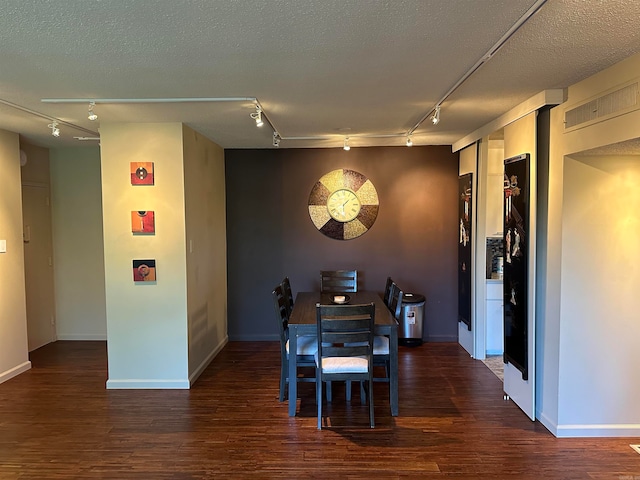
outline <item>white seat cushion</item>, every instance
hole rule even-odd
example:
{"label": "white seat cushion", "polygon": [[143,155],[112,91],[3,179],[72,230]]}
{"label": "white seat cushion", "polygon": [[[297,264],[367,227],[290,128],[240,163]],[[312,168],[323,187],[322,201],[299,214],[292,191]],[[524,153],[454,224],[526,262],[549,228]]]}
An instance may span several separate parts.
{"label": "white seat cushion", "polygon": [[[375,336],[374,339],[373,351],[374,355],[389,355],[390,351],[390,342],[388,337],[384,336]],[[366,342],[356,342],[354,343],[349,343],[346,345],[353,346],[357,346],[366,345]]]}
{"label": "white seat cushion", "polygon": [[[359,356],[357,357],[330,357],[322,359],[322,369],[323,373],[364,373],[368,372],[369,363],[366,356]],[[319,360],[316,352],[316,365],[318,365]]]}
{"label": "white seat cushion", "polygon": [[[299,336],[297,339],[297,355],[314,355],[317,351],[318,348],[317,343],[317,336]],[[286,347],[287,354],[289,354],[289,342],[287,340]]]}

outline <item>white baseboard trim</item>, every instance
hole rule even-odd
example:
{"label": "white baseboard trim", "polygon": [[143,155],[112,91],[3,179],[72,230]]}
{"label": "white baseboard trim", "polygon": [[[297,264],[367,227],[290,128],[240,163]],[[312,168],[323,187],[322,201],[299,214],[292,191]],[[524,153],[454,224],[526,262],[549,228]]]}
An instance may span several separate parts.
{"label": "white baseboard trim", "polygon": [[557,429],[557,438],[582,437],[640,437],[640,424],[603,424],[579,425],[559,425]]}
{"label": "white baseboard trim", "polygon": [[57,340],[64,341],[64,340],[71,341],[107,341],[107,334],[71,334],[57,333]]}
{"label": "white baseboard trim", "polygon": [[111,389],[190,389],[189,381],[185,379],[159,380],[131,379],[114,380],[110,379],[106,383],[106,389],[110,390]]}
{"label": "white baseboard trim", "polygon": [[4,372],[0,373],[0,384],[32,368],[31,361],[28,361],[23,363]]}
{"label": "white baseboard trim", "polygon": [[207,356],[196,369],[189,377],[190,385],[193,385],[198,378],[203,372],[211,362],[224,347],[228,343],[229,339],[227,335]]}
{"label": "white baseboard trim", "polygon": [[640,424],[573,424],[559,425],[552,421],[544,415],[538,413],[538,420],[555,436],[559,438],[600,438],[623,437],[640,437]]}

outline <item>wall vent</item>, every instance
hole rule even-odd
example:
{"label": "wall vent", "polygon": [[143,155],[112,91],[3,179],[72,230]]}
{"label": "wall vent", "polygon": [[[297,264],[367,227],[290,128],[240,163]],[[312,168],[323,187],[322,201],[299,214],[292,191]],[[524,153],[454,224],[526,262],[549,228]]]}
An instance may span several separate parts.
{"label": "wall vent", "polygon": [[627,112],[638,108],[638,81],[606,94],[576,107],[565,112],[565,130],[573,129],[585,126],[615,115]]}

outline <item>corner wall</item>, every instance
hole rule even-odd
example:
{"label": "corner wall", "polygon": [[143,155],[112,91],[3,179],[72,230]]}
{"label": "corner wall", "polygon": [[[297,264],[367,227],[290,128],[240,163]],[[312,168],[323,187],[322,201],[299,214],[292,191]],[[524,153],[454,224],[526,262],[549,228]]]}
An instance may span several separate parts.
{"label": "corner wall", "polygon": [[100,173],[100,151],[98,147],[50,149],[50,156],[55,292],[57,335],[58,340],[107,340],[102,210],[102,203]]}
{"label": "corner wall", "polygon": [[[549,184],[549,204],[545,322],[559,333],[543,362],[552,365],[554,348],[558,350],[557,370],[545,378],[541,421],[558,437],[587,436],[640,436],[640,416],[635,404],[640,392],[640,381],[632,366],[640,361],[637,346],[640,329],[635,301],[638,288],[628,287],[640,282],[640,275],[635,265],[637,246],[639,201],[636,194],[639,168],[637,158],[625,159],[623,166],[614,156],[603,160],[578,156],[583,151],[640,137],[640,110],[631,111],[565,133],[563,120],[566,111],[609,90],[640,77],[640,55],[635,55],[569,88],[567,102],[551,110],[551,138]],[[553,399],[553,380],[558,382],[557,397]]]}
{"label": "corner wall", "polygon": [[224,152],[222,148],[188,127],[183,126],[185,199],[187,288],[189,369],[190,383],[195,380],[228,341],[227,332],[227,290],[225,186]]}
{"label": "corner wall", "polygon": [[0,240],[6,240],[6,253],[0,253],[0,326],[0,384],[32,367],[28,357],[24,262],[22,230],[22,211],[19,136],[15,133],[0,130]]}
{"label": "corner wall", "polygon": [[[180,123],[164,124],[102,124],[100,128],[105,278],[108,345],[108,360],[109,378],[106,388],[189,388],[188,358],[187,279],[185,228],[185,203],[182,128]],[[155,211],[155,235],[132,235],[131,211]],[[131,186],[130,162],[154,162],[155,184]],[[157,281],[133,283],[132,264],[133,259],[156,259]]]}

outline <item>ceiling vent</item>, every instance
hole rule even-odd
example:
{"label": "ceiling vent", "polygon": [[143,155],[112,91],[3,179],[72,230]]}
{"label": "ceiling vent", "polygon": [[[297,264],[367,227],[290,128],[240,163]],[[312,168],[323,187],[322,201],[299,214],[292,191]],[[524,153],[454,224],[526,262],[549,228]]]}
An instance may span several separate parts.
{"label": "ceiling vent", "polygon": [[565,111],[565,130],[573,130],[579,128],[634,110],[638,108],[638,80],[633,83],[617,89],[569,110]]}

